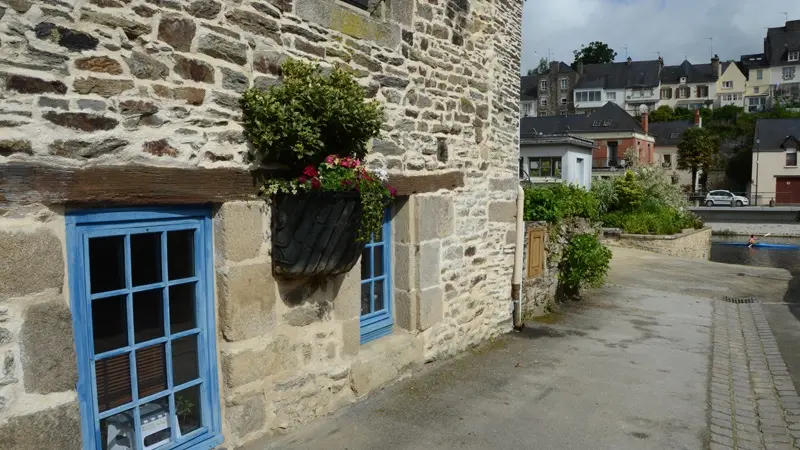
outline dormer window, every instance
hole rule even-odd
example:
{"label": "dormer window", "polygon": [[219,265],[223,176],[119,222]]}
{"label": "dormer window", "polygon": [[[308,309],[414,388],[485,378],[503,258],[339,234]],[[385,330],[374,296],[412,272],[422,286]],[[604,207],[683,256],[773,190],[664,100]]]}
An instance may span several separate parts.
{"label": "dormer window", "polygon": [[601,121],[598,120],[594,120],[592,125],[593,127],[597,127],[601,125]]}
{"label": "dormer window", "polygon": [[611,122],[611,120],[604,120],[603,123],[603,127],[607,127],[610,126]]}
{"label": "dormer window", "polygon": [[679,135],[679,133],[675,132],[674,132],[670,134],[670,138],[673,139],[677,139]]}
{"label": "dormer window", "polygon": [[800,51],[792,51],[788,53],[788,61],[800,61]]}
{"label": "dormer window", "polygon": [[797,167],[797,149],[789,147],[785,151],[785,165],[788,167]]}
{"label": "dormer window", "polygon": [[680,82],[681,84],[685,84],[687,80],[687,78],[685,77],[680,77]]}

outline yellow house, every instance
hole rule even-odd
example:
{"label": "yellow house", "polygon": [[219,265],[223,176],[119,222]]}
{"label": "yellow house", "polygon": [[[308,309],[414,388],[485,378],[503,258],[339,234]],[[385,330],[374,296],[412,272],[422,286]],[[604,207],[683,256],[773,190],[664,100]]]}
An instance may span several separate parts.
{"label": "yellow house", "polygon": [[800,204],[800,166],[798,166],[798,153],[800,149],[800,119],[758,119],[756,123],[755,136],[753,147],[751,182],[749,186],[749,192],[754,205],[764,206],[772,201],[780,205],[795,205]]}
{"label": "yellow house", "polygon": [[745,90],[747,78],[736,63],[730,61],[722,64],[722,73],[717,82],[717,97],[716,106],[720,107],[722,106],[733,105],[743,107],[744,103]]}
{"label": "yellow house", "polygon": [[750,112],[755,112],[762,111],[770,106],[770,90],[771,80],[768,62],[764,54],[758,54],[742,55],[739,65],[747,77],[745,88],[745,96],[744,103],[745,111]]}

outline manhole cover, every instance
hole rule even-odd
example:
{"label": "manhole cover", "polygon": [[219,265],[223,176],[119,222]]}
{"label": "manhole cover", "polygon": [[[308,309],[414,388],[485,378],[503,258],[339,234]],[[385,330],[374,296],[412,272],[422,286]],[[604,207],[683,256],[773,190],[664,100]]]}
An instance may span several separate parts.
{"label": "manhole cover", "polygon": [[729,303],[742,304],[755,303],[757,302],[755,298],[756,297],[734,297],[724,296],[722,300]]}

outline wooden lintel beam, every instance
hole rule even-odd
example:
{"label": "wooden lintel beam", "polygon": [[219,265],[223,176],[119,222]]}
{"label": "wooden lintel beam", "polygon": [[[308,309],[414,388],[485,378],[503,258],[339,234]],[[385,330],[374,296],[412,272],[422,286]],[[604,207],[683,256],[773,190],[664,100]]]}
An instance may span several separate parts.
{"label": "wooden lintel beam", "polygon": [[[137,165],[115,166],[94,166],[82,168],[66,167],[24,162],[11,162],[0,165],[0,205],[41,203],[47,204],[111,206],[116,205],[151,205],[221,203],[227,201],[256,199],[262,181],[275,173],[267,171],[252,172],[244,169],[228,168],[211,169],[162,167]],[[406,195],[455,189],[464,185],[464,176],[462,172],[452,171],[443,173],[412,175],[391,175],[389,181],[398,191],[398,195]]]}

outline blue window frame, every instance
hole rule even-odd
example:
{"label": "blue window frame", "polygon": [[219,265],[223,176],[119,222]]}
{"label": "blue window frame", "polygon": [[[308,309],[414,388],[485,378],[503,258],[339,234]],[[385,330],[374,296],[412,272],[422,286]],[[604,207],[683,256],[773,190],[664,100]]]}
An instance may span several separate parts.
{"label": "blue window frame", "polygon": [[373,240],[365,245],[362,253],[361,264],[361,314],[360,323],[362,344],[392,333],[393,317],[391,270],[392,253],[391,242],[392,237],[390,215],[388,209],[384,218],[382,230],[378,236],[373,236]]}
{"label": "blue window frame", "polygon": [[77,388],[81,411],[84,450],[156,450],[211,449],[222,442],[215,339],[210,208],[159,208],[143,210],[74,211],[67,214],[68,268],[79,375]]}

